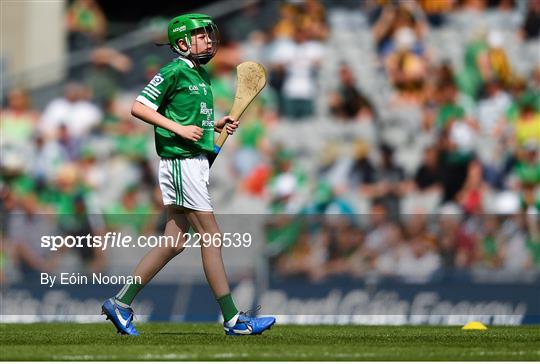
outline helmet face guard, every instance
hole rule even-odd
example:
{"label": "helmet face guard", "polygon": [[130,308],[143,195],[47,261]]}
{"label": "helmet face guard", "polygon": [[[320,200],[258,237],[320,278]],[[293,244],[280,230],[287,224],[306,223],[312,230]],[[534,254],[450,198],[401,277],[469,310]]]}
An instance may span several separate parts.
{"label": "helmet face guard", "polygon": [[213,23],[203,28],[199,28],[195,30],[192,34],[196,37],[201,36],[199,35],[204,34],[204,38],[210,48],[209,50],[200,51],[197,49],[198,43],[192,44],[189,45],[189,51],[192,57],[197,60],[198,64],[205,64],[209,62],[213,57],[216,53],[219,45],[219,33],[216,25]]}
{"label": "helmet face guard", "polygon": [[[168,27],[168,35],[169,43],[173,51],[185,57],[190,59],[198,64],[205,64],[209,62],[216,53],[219,45],[219,33],[217,27],[210,16],[202,14],[186,14],[175,18],[170,21]],[[204,38],[207,43],[207,49],[199,51],[198,47],[200,40],[192,44],[192,36],[199,36],[202,34],[206,35]],[[178,43],[179,40],[184,41],[188,48],[185,52],[179,48]]]}

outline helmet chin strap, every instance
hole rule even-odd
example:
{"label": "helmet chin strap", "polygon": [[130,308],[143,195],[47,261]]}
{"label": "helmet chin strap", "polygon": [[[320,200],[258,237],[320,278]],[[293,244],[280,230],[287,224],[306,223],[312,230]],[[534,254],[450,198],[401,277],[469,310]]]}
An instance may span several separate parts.
{"label": "helmet chin strap", "polygon": [[211,60],[213,56],[210,54],[207,53],[202,55],[194,57],[192,58],[195,58],[199,64],[205,65],[206,64]]}
{"label": "helmet chin strap", "polygon": [[194,55],[193,54],[191,51],[191,46],[190,44],[189,49],[186,53],[188,54],[185,57],[192,61],[195,66],[197,67],[201,65],[206,63],[201,63],[199,58]]}
{"label": "helmet chin strap", "polygon": [[191,50],[191,44],[188,51],[179,53],[184,57],[187,58],[193,62],[196,66],[203,65],[207,64],[213,57],[213,55],[209,53],[205,53],[200,55],[194,55],[192,51]]}

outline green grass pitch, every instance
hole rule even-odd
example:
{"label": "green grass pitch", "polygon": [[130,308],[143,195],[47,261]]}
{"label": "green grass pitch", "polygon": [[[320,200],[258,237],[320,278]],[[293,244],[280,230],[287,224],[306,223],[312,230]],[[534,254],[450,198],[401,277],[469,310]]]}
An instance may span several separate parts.
{"label": "green grass pitch", "polygon": [[309,326],[277,325],[271,330],[260,336],[240,337],[226,337],[218,324],[149,323],[136,325],[141,333],[141,337],[129,337],[116,335],[111,324],[44,323],[40,324],[0,324],[0,360],[60,360],[64,361],[105,360],[191,360],[278,360],[334,360],[498,360],[540,360],[540,326],[504,327],[491,327],[486,331],[464,331],[457,327],[410,326],[402,327],[376,326]]}

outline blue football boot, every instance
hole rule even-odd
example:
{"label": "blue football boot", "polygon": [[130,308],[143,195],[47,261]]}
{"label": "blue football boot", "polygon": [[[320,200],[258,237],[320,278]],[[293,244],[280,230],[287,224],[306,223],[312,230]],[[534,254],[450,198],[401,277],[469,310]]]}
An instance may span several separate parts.
{"label": "blue football boot", "polygon": [[273,317],[251,317],[246,314],[248,313],[240,312],[236,324],[230,328],[225,322],[224,325],[224,329],[226,334],[235,336],[242,335],[259,335],[266,330],[271,328],[277,320]]}
{"label": "blue football boot", "polygon": [[111,321],[114,325],[119,333],[126,335],[137,336],[139,335],[132,323],[133,318],[134,314],[132,308],[126,308],[122,307],[116,303],[114,298],[110,298],[105,301],[102,306],[102,314],[105,314],[107,319]]}

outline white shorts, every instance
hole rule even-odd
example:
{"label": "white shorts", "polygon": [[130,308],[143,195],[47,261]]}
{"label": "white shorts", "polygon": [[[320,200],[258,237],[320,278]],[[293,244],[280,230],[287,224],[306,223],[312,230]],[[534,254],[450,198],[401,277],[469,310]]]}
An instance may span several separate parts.
{"label": "white shorts", "polygon": [[200,155],[192,158],[180,159],[161,159],[159,166],[159,183],[162,195],[164,205],[175,205],[199,211],[205,211],[212,212],[213,208],[208,190],[209,180],[209,163],[206,155]]}

